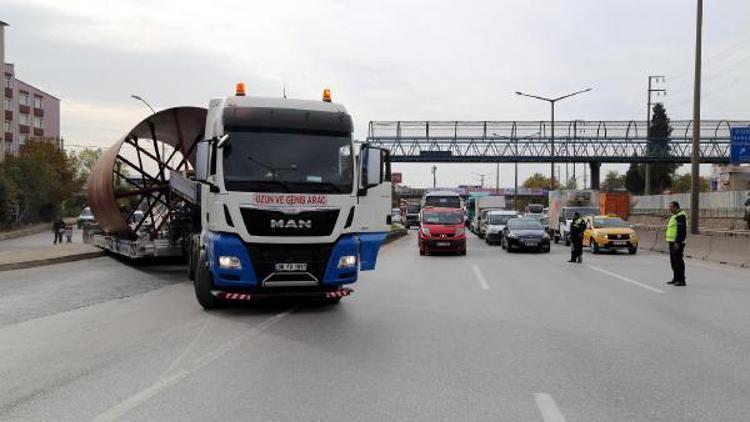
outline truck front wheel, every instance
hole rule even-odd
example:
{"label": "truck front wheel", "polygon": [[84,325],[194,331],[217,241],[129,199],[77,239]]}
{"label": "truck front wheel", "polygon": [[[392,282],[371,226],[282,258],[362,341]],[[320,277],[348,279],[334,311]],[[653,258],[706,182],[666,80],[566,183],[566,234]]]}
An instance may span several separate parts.
{"label": "truck front wheel", "polygon": [[195,280],[196,266],[197,259],[199,250],[196,245],[197,243],[195,237],[191,236],[188,241],[187,250],[187,275],[190,280]]}
{"label": "truck front wheel", "polygon": [[196,298],[200,305],[207,310],[218,308],[222,306],[222,302],[211,293],[213,286],[213,278],[207,264],[206,255],[203,250],[200,254],[195,267],[195,277],[194,286]]}

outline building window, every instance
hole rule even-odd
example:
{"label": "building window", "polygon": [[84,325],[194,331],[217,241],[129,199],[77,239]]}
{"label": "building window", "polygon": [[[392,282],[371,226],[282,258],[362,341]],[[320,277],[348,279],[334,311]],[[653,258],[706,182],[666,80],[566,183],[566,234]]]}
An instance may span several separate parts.
{"label": "building window", "polygon": [[42,107],[42,97],[38,96],[35,95],[33,99],[33,104],[34,108],[41,109]]}
{"label": "building window", "polygon": [[19,117],[19,123],[23,125],[29,125],[29,115],[27,114],[20,114]]}
{"label": "building window", "polygon": [[29,106],[29,94],[24,92],[20,92],[19,95],[19,105]]}
{"label": "building window", "polygon": [[4,121],[4,126],[5,132],[9,132],[8,133],[12,132],[12,125],[11,121],[7,120]]}
{"label": "building window", "polygon": [[43,127],[43,122],[41,117],[34,117],[33,120],[33,125],[35,128],[39,128],[42,129]]}
{"label": "building window", "polygon": [[13,144],[11,143],[5,143],[5,154],[8,155],[12,155],[12,148]]}
{"label": "building window", "polygon": [[5,88],[12,88],[12,76],[8,74],[6,74],[5,77]]}
{"label": "building window", "polygon": [[20,134],[22,135],[19,135],[19,145],[25,145],[28,138],[28,135],[24,134]]}
{"label": "building window", "polygon": [[6,97],[5,98],[5,110],[13,111],[12,105],[12,101],[10,98]]}

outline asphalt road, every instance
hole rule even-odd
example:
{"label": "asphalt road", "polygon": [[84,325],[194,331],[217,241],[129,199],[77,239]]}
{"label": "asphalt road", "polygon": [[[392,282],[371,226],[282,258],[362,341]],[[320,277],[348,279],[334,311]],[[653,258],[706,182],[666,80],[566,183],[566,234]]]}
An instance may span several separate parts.
{"label": "asphalt road", "polygon": [[376,271],[363,274],[354,294],[335,307],[286,304],[234,308],[206,313],[198,306],[181,267],[175,265],[129,266],[109,258],[0,273],[0,421],[17,421],[591,421],[750,421],[750,272],[719,265],[688,262],[688,288],[664,286],[670,276],[667,256],[654,254],[584,256],[584,265],[566,264],[567,249],[556,246],[550,254],[509,253],[471,238],[468,256],[418,256],[414,233],[384,248]]}

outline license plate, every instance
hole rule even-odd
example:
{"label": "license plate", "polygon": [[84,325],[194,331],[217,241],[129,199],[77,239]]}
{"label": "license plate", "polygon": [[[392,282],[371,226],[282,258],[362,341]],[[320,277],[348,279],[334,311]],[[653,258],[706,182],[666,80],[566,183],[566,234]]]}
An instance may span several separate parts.
{"label": "license plate", "polygon": [[524,246],[537,246],[538,244],[538,242],[534,241],[525,241],[523,242]]}
{"label": "license plate", "polygon": [[437,241],[436,246],[441,247],[448,247],[452,244],[449,242],[438,242]]}
{"label": "license plate", "polygon": [[618,241],[613,241],[612,243],[616,246],[625,246],[629,242],[620,240]]}
{"label": "license plate", "polygon": [[282,272],[303,271],[307,271],[307,263],[278,263],[274,265],[277,272]]}

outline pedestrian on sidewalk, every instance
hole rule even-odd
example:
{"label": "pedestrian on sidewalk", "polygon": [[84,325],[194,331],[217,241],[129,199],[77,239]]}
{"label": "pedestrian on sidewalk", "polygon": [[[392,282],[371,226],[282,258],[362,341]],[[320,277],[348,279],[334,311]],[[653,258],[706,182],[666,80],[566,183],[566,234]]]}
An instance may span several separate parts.
{"label": "pedestrian on sidewalk", "polygon": [[63,243],[63,236],[65,229],[65,224],[61,217],[58,217],[54,222],[52,226],[53,235],[54,237],[53,244]]}
{"label": "pedestrian on sidewalk", "polygon": [[571,259],[567,262],[576,263],[582,263],[583,247],[583,239],[586,228],[586,223],[577,211],[576,213],[575,211],[569,234],[571,245]]}
{"label": "pedestrian on sidewalk", "polygon": [[65,227],[65,231],[66,243],[72,243],[73,232],[73,228],[72,224],[67,224]]}
{"label": "pedestrian on sidewalk", "polygon": [[667,226],[665,237],[669,247],[670,257],[670,262],[673,273],[673,279],[666,283],[675,286],[686,286],[684,254],[687,230],[687,215],[680,207],[678,201],[672,201],[669,205],[669,210],[671,214]]}

